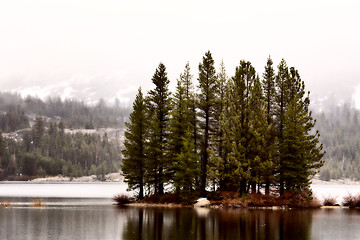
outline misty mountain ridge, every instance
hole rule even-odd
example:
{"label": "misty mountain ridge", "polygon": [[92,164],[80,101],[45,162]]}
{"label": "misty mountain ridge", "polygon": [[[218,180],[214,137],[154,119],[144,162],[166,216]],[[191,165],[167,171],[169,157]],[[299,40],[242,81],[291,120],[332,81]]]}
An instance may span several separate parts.
{"label": "misty mountain ridge", "polygon": [[1,126],[2,132],[12,132],[20,129],[24,126],[21,122],[26,123],[25,116],[27,116],[28,125],[35,120],[36,116],[40,116],[49,122],[56,122],[63,121],[66,128],[85,128],[89,129],[98,128],[123,128],[129,114],[130,108],[121,104],[119,100],[112,104],[114,105],[108,105],[102,98],[94,105],[87,104],[82,101],[71,99],[67,99],[63,100],[59,97],[48,97],[46,100],[28,95],[25,99],[18,93],[0,92],[0,110],[2,113]]}

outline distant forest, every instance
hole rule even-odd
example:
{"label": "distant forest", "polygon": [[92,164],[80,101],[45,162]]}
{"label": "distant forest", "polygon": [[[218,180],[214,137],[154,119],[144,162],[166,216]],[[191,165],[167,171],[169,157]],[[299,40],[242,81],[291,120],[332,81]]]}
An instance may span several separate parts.
{"label": "distant forest", "polygon": [[60,120],[59,124],[54,122],[46,123],[42,117],[37,117],[33,126],[30,130],[25,130],[17,134],[22,136],[19,138],[5,138],[0,134],[0,179],[5,180],[27,180],[36,177],[44,177],[49,175],[54,176],[60,174],[64,176],[77,177],[88,175],[97,175],[98,179],[102,180],[107,173],[118,171],[121,158],[119,144],[116,140],[110,141],[107,135],[92,134],[79,132],[73,134],[65,132],[64,124]]}
{"label": "distant forest", "polygon": [[[45,101],[36,97],[28,96],[24,98],[18,93],[0,92],[0,111],[4,112],[0,118],[0,127],[3,132],[10,132],[29,127],[29,120],[35,120],[35,116],[41,116],[59,121],[62,120],[66,128],[85,128],[90,129],[94,128],[119,127],[124,127],[124,122],[129,114],[129,109],[120,105],[119,101],[115,101],[114,106],[107,106],[104,100],[100,99],[96,105],[91,106],[81,101],[70,99],[63,100],[59,97],[48,97]],[[29,119],[29,115],[31,115],[33,119]]]}
{"label": "distant forest", "polygon": [[351,107],[347,104],[342,104],[344,105],[334,106],[331,108],[316,112],[315,117],[317,119],[316,126],[320,133],[320,142],[322,142],[326,151],[324,158],[325,162],[324,166],[320,169],[320,178],[327,181],[331,179],[341,179],[346,178],[354,180],[360,180],[360,111]]}
{"label": "distant forest", "polygon": [[64,176],[77,177],[85,175],[97,175],[100,180],[104,178],[105,174],[118,171],[121,159],[119,135],[111,138],[105,133],[78,131],[71,133],[66,133],[65,129],[73,129],[123,128],[129,113],[127,107],[120,106],[119,102],[115,102],[114,106],[107,106],[102,99],[94,106],[90,106],[80,101],[67,99],[63,101],[59,98],[49,98],[45,101],[35,97],[28,96],[24,99],[19,94],[2,92],[0,96],[0,127],[2,132],[7,133],[0,136],[0,179],[26,180],[38,176],[56,175],[60,174]]}

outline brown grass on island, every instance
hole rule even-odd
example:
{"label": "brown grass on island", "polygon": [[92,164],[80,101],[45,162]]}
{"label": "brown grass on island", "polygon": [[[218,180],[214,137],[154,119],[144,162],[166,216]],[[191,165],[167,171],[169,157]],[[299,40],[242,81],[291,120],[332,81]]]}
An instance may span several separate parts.
{"label": "brown grass on island", "polygon": [[33,199],[31,206],[34,207],[41,207],[46,206],[46,205],[41,198],[37,198],[39,199]]}
{"label": "brown grass on island", "polygon": [[219,200],[210,199],[211,204],[210,205],[211,207],[228,208],[270,208],[274,207],[283,208],[320,208],[321,205],[318,199],[311,196],[308,191],[302,192],[287,192],[284,196],[280,196],[275,194],[267,195],[256,193],[244,194],[240,197],[239,193],[233,192],[216,192],[211,195],[218,194],[217,199]]}
{"label": "brown grass on island", "polygon": [[337,204],[337,201],[335,197],[327,196],[328,197],[324,197],[323,206],[339,206],[339,204]]}
{"label": "brown grass on island", "polygon": [[296,192],[287,192],[284,196],[280,196],[277,194],[266,195],[258,193],[254,194],[250,193],[241,195],[238,192],[226,191],[209,192],[204,195],[197,191],[182,195],[175,193],[168,193],[161,195],[152,195],[138,201],[130,201],[133,199],[128,196],[122,194],[114,197],[113,200],[119,205],[124,205],[133,202],[140,206],[164,206],[168,205],[173,206],[183,206],[185,207],[194,205],[197,199],[204,197],[210,200],[210,208],[270,208],[274,207],[281,208],[320,208],[322,205],[318,199],[311,196],[310,191]]}
{"label": "brown grass on island", "polygon": [[12,203],[8,201],[1,201],[0,204],[1,207],[9,208],[13,206],[13,203]]}
{"label": "brown grass on island", "polygon": [[121,206],[131,203],[135,202],[134,201],[134,199],[128,195],[124,194],[119,194],[117,195],[112,198],[116,203],[116,205]]}
{"label": "brown grass on island", "polygon": [[360,208],[360,194],[355,196],[352,196],[350,193],[348,196],[344,197],[342,205],[345,206],[346,206],[350,208]]}

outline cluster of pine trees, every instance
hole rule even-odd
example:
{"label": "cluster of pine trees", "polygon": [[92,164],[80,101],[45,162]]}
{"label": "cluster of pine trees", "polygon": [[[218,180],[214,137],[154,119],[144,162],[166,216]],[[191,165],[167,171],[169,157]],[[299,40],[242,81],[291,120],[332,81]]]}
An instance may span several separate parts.
{"label": "cluster of pine trees", "polygon": [[3,138],[0,133],[0,179],[25,179],[29,177],[51,175],[54,176],[60,174],[65,176],[76,177],[87,175],[97,175],[99,179],[103,179],[105,174],[118,171],[121,158],[119,143],[115,141],[109,141],[107,135],[101,136],[98,134],[90,134],[78,132],[74,134],[65,133],[65,127],[62,121],[58,123],[52,122],[46,123],[42,117],[37,117],[35,122],[31,130],[24,130],[21,134],[23,139]]}
{"label": "cluster of pine trees", "polygon": [[224,64],[220,64],[220,70],[216,72],[214,61],[210,52],[206,52],[198,67],[197,88],[193,86],[189,63],[177,81],[176,92],[172,95],[169,90],[169,81],[164,63],[160,63],[152,78],[155,87],[145,97],[140,88],[133,104],[133,111],[130,115],[130,121],[126,124],[124,158],[122,162],[122,170],[130,189],[138,189],[140,200],[147,194],[162,194],[166,191],[173,190],[182,195],[197,190],[204,191],[208,189],[234,191],[241,193],[257,192],[264,188],[267,195],[271,189],[277,189],[282,196],[284,192],[308,189],[310,179],[323,164],[322,158],[324,154],[319,139],[319,133],[312,131],[315,123],[309,108],[309,96],[297,70],[293,67],[289,68],[284,60],[279,63],[276,74],[271,58],[268,59],[261,79],[250,62],[241,60],[232,78],[227,77]]}

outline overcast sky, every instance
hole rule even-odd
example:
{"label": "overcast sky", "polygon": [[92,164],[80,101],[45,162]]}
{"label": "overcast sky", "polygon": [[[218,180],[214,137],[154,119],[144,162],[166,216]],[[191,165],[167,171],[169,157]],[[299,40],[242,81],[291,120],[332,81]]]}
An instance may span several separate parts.
{"label": "overcast sky", "polygon": [[153,1],[89,0],[5,0],[0,2],[0,87],[2,91],[8,90],[45,97],[49,95],[81,99],[87,101],[95,101],[102,97],[109,102],[117,98],[125,102],[133,97],[140,85],[146,91],[152,88],[151,78],[159,63],[163,62],[167,68],[168,74],[173,86],[188,60],[196,82],[198,71],[198,65],[207,49],[212,52],[217,68],[223,58],[229,76],[234,75],[234,69],[241,59],[250,60],[261,75],[267,58],[270,54],[276,66],[283,57],[289,65],[298,69],[314,101],[320,98],[340,99],[345,100],[357,99],[360,108],[360,3],[354,0],[288,1],[178,1]]}

